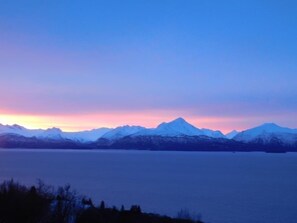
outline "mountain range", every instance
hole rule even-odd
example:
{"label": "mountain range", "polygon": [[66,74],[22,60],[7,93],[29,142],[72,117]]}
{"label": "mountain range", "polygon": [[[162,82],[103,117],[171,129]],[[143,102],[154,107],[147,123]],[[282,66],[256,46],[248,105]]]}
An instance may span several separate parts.
{"label": "mountain range", "polygon": [[239,132],[235,130],[225,135],[221,131],[195,127],[182,118],[178,118],[170,122],[163,122],[155,128],[147,128],[140,126],[131,126],[127,125],[114,128],[100,128],[91,130],[76,132],[65,132],[58,128],[40,129],[28,129],[19,125],[0,125],[0,147],[5,148],[49,148],[82,149],[123,149],[168,150],[205,151],[257,151],[276,152],[297,151],[297,130],[279,126],[273,123],[268,123],[249,129]]}

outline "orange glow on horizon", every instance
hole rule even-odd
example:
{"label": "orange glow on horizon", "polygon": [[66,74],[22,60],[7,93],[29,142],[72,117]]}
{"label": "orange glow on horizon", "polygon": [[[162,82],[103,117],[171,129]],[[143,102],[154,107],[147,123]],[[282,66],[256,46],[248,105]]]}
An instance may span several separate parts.
{"label": "orange glow on horizon", "polygon": [[[114,127],[125,125],[139,125],[151,128],[156,126],[162,122],[168,122],[181,116],[174,114],[168,114],[168,112],[158,112],[139,113],[119,113],[121,114],[113,113],[87,114],[54,115],[41,115],[19,114],[0,114],[0,123],[9,125],[18,124],[30,129],[37,129],[39,128],[44,129],[54,127],[60,128],[65,131],[77,131],[86,130],[103,127],[116,128]],[[233,118],[219,117],[208,117],[186,116],[185,119],[190,123],[199,128],[207,128],[215,130],[219,130],[226,133],[235,129],[239,130],[243,129],[236,122],[240,121]]]}

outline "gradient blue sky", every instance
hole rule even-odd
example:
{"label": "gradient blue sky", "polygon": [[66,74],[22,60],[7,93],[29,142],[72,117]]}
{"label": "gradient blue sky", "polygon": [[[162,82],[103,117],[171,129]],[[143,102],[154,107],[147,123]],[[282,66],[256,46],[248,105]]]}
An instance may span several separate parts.
{"label": "gradient blue sky", "polygon": [[159,122],[182,116],[197,126],[223,130],[244,129],[265,122],[274,122],[291,127],[297,127],[297,1],[258,1],[254,0],[244,1],[152,0],[118,1],[32,1],[0,0],[0,122],[7,124],[17,123],[32,127],[44,127],[55,126],[70,130],[127,124],[154,126]]}

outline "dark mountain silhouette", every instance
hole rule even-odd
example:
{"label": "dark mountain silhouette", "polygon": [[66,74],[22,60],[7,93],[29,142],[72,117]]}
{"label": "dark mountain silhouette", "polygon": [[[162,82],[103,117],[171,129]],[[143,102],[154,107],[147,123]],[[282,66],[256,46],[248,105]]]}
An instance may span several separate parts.
{"label": "dark mountain silhouette", "polygon": [[215,138],[204,136],[158,136],[154,135],[140,136],[128,136],[114,140],[104,139],[106,138],[100,138],[96,141],[87,143],[66,139],[56,139],[44,138],[44,139],[33,137],[26,137],[14,134],[4,134],[0,136],[0,148],[21,148],[56,149],[114,149],[137,150],[153,150],[176,151],[236,151],[240,152],[249,151],[280,152],[297,151],[297,144],[286,144],[277,138],[271,138],[269,142],[259,139],[248,142],[237,141],[233,139],[221,138]]}

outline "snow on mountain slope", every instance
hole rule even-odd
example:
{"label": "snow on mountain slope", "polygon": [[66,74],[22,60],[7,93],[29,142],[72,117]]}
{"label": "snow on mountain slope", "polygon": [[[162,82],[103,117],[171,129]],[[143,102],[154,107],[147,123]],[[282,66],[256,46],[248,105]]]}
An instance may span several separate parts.
{"label": "snow on mountain slope", "polygon": [[155,128],[151,129],[146,129],[135,134],[135,136],[139,135],[143,136],[148,135],[169,136],[181,136],[188,135],[186,136],[202,135],[203,133],[201,130],[195,127],[187,122],[182,118],[178,118],[168,123],[164,122],[162,123]]}
{"label": "snow on mountain slope", "polygon": [[20,135],[27,137],[32,137],[40,134],[45,130],[37,129],[33,130],[27,129],[21,126],[17,125],[4,125],[0,124],[0,134],[8,134],[8,133]]}
{"label": "snow on mountain slope", "polygon": [[116,140],[128,136],[162,136],[167,137],[190,136],[206,136],[216,138],[232,138],[235,140],[243,142],[249,142],[258,141],[266,143],[279,141],[291,144],[297,143],[297,129],[293,129],[282,127],[272,123],[267,123],[257,127],[238,133],[237,131],[233,131],[225,136],[219,131],[215,131],[208,129],[199,129],[185,121],[183,118],[179,118],[167,123],[162,123],[155,128],[148,129],[140,126],[122,126],[114,129],[104,128],[100,128],[86,131],[74,132],[64,132],[60,129],[56,128],[50,128],[45,130],[39,129],[28,129],[18,125],[4,125],[0,124],[0,135],[5,134],[15,134],[27,137],[48,138],[57,140],[66,139],[83,142],[95,141],[99,138],[104,138],[112,140]]}
{"label": "snow on mountain slope", "polygon": [[118,127],[114,129],[103,128],[95,129],[87,131],[75,132],[64,132],[57,128],[52,128],[44,130],[40,129],[35,129],[33,130],[24,128],[24,127],[16,125],[11,126],[5,125],[0,125],[0,133],[12,133],[17,134],[28,137],[46,138],[57,139],[68,139],[83,142],[91,141],[95,141],[99,138],[106,138],[112,140],[118,139],[130,135],[146,135],[171,136],[196,136],[203,135],[215,138],[224,138],[225,136],[219,131],[215,131],[208,129],[200,129],[190,124],[182,118],[178,118],[168,123],[164,122],[162,123],[155,128],[148,129],[144,127],[138,126],[129,126],[129,125]]}
{"label": "snow on mountain slope", "polygon": [[101,136],[101,138],[105,138],[111,140],[113,140],[125,137],[126,136],[132,135],[136,133],[141,131],[146,130],[146,128],[139,126],[134,126],[124,125],[126,126],[121,126],[114,129],[108,132]]}
{"label": "snow on mountain slope", "polygon": [[46,138],[59,140],[60,139],[67,139],[84,142],[93,141],[97,140],[99,138],[104,134],[111,130],[113,129],[106,128],[102,128],[84,131],[78,132],[63,132],[61,129],[57,128],[50,128],[45,130],[39,129],[28,129],[18,125],[4,125],[0,124],[0,134],[15,134],[27,137],[29,137]]}
{"label": "snow on mountain slope", "polygon": [[279,126],[273,123],[266,123],[257,127],[246,130],[239,133],[234,137],[234,140],[245,142],[251,142],[256,140],[260,140],[264,143],[268,143],[272,140],[276,139],[282,141],[283,143],[287,143],[291,144],[297,142],[297,129],[292,129],[284,127]]}
{"label": "snow on mountain slope", "polygon": [[182,118],[178,118],[168,123],[165,122],[160,124],[160,125],[153,129],[146,129],[135,134],[133,135],[138,136],[152,135],[165,136],[173,137],[178,136],[196,136],[203,135],[216,138],[224,138],[224,135],[219,131],[215,131],[208,129],[200,129],[190,124],[185,120]]}
{"label": "snow on mountain slope", "polygon": [[41,132],[40,134],[36,135],[34,135],[38,138],[45,138],[56,139],[60,139],[64,138],[62,136],[63,131],[62,133],[61,129],[53,127],[54,128],[49,128]]}
{"label": "snow on mountain slope", "polygon": [[58,139],[60,139],[62,134],[62,132],[60,129],[56,128],[50,128],[45,130],[39,129],[28,129],[24,127],[17,125],[1,125],[0,123],[0,134],[9,134],[7,133],[15,134],[27,137],[47,138]]}
{"label": "snow on mountain slope", "polygon": [[199,129],[195,127],[187,122],[182,118],[178,118],[168,123],[162,123],[154,130],[157,135],[168,136],[174,136],[187,135],[189,136],[200,135],[204,133]]}
{"label": "snow on mountain slope", "polygon": [[82,131],[78,132],[63,132],[62,136],[65,138],[77,141],[84,142],[96,141],[97,139],[101,137],[105,134],[114,129],[108,128],[103,128],[105,127],[91,130]]}
{"label": "snow on mountain slope", "polygon": [[215,138],[225,138],[225,135],[220,132],[219,130],[215,130],[214,132],[214,130],[206,129],[202,128],[204,129],[200,129],[203,131],[203,135],[204,135]]}
{"label": "snow on mountain slope", "polygon": [[239,132],[236,130],[234,130],[230,132],[225,135],[226,138],[229,139],[233,139]]}

